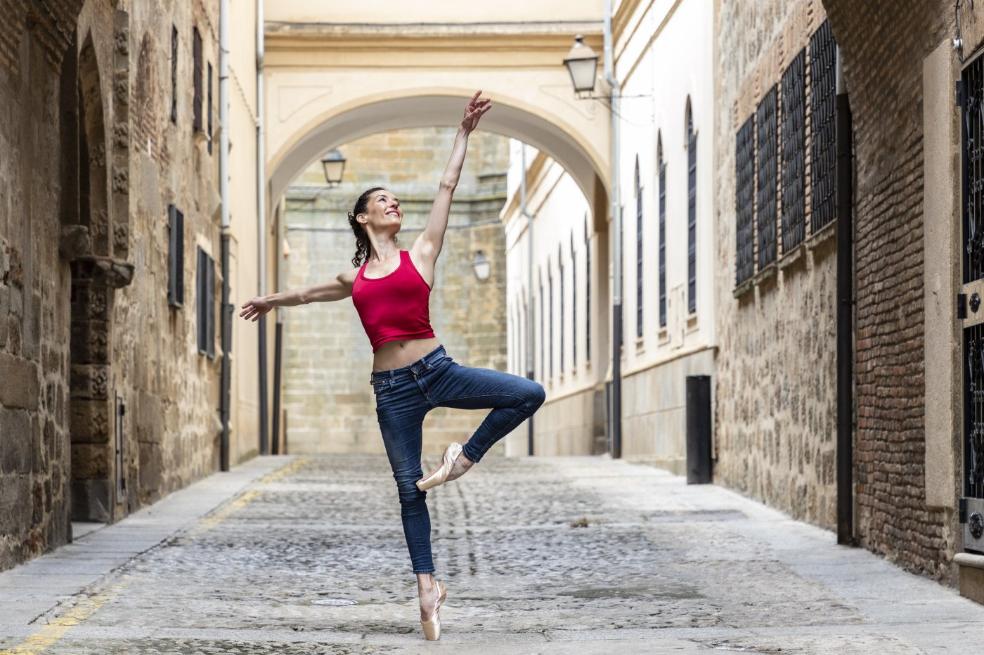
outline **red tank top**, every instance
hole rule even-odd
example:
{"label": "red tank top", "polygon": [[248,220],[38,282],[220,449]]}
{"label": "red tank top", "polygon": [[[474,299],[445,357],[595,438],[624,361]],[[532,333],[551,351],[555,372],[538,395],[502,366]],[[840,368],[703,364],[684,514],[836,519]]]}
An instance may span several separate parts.
{"label": "red tank top", "polygon": [[430,289],[410,258],[409,251],[400,250],[400,263],[393,272],[380,278],[365,278],[364,273],[366,262],[361,266],[352,287],[351,297],[375,353],[383,343],[396,340],[429,338],[435,336],[429,320],[429,301]]}

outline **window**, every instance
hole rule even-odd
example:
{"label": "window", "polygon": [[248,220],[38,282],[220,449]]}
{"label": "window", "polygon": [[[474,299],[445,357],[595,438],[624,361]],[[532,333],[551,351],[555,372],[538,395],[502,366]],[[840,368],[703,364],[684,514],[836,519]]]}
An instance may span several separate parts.
{"label": "window", "polygon": [[832,220],[835,214],[835,102],[836,98],[835,65],[836,47],[828,20],[826,20],[811,37],[810,43],[811,97],[810,103],[812,144],[811,153],[812,214],[811,229],[814,233]]}
{"label": "window", "polygon": [[586,310],[585,311],[586,337],[585,358],[586,362],[590,362],[591,354],[591,269],[591,252],[588,223],[589,219],[587,212],[585,218],[584,240],[585,248],[585,284],[586,288],[585,297]]}
{"label": "window", "polygon": [[738,131],[736,138],[736,283],[736,287],[751,278],[754,272],[754,203],[755,189],[754,132],[754,116],[749,116]]}
{"label": "window", "polygon": [[661,134],[657,134],[657,141],[658,183],[659,188],[658,205],[658,229],[659,233],[658,256],[658,278],[659,326],[662,328],[667,326],[667,295],[666,272],[666,164],[663,157]]}
{"label": "window", "polygon": [[577,269],[574,240],[574,234],[572,229],[570,240],[572,287],[572,301],[571,306],[572,310],[571,331],[572,359],[572,368],[576,369],[577,363],[577,277],[576,273]]}
{"label": "window", "polygon": [[184,267],[183,252],[184,248],[183,241],[183,213],[172,204],[168,206],[169,245],[168,262],[168,304],[173,307],[182,307],[184,302],[183,289],[183,277]]}
{"label": "window", "polygon": [[782,250],[784,254],[797,246],[804,239],[805,159],[805,92],[804,85],[805,51],[804,49],[793,60],[782,76],[781,85],[781,132],[782,150],[781,199],[782,207],[781,216]]}
{"label": "window", "polygon": [[197,260],[197,325],[198,351],[211,359],[215,358],[215,313],[214,290],[215,276],[214,259],[199,247]]}
{"label": "window", "polygon": [[559,311],[559,370],[562,376],[564,371],[565,339],[564,304],[564,269],[561,246],[558,243],[559,293],[559,299],[558,303]]}
{"label": "window", "polygon": [[762,269],[776,260],[776,209],[777,163],[776,140],[777,125],[776,114],[776,87],[774,85],[759,102],[756,111],[757,189],[756,196],[756,219],[758,254],[758,270]]}
{"label": "window", "polygon": [[553,348],[552,350],[554,332],[553,313],[554,298],[553,291],[553,277],[548,259],[547,265],[548,287],[548,339],[549,343],[547,344],[548,352],[548,374],[549,378],[553,378]]}
{"label": "window", "polygon": [[213,66],[209,61],[207,68],[207,152],[212,155],[213,145],[213,139],[212,141],[213,130]]}
{"label": "window", "polygon": [[178,95],[177,82],[178,56],[178,29],[172,24],[171,47],[171,103],[170,118],[172,123],[177,123],[177,99]]}
{"label": "window", "polygon": [[538,271],[540,315],[540,369],[541,379],[546,379],[545,355],[546,347],[546,336],[544,326],[545,305],[544,300],[544,293],[542,271]]}
{"label": "window", "polygon": [[202,50],[203,46],[200,32],[196,27],[193,31],[193,130],[200,133],[203,129],[202,110],[203,95],[202,62],[203,55]]}
{"label": "window", "polygon": [[697,160],[697,136],[693,128],[692,112],[689,97],[686,106],[687,149],[688,155],[688,275],[688,313],[696,313],[696,228],[697,224],[696,215],[696,186],[697,176],[696,172]]}
{"label": "window", "polygon": [[635,159],[634,178],[636,213],[636,337],[643,337],[643,275],[644,271],[643,262],[643,211],[642,188],[638,155]]}

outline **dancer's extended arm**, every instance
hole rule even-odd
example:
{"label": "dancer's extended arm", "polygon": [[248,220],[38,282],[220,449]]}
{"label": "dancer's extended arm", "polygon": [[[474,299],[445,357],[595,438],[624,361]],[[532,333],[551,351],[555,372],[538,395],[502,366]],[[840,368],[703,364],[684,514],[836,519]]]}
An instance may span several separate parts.
{"label": "dancer's extended arm", "polygon": [[491,99],[479,99],[481,91],[477,91],[467,104],[463,119],[455,138],[450,158],[442,178],[425,227],[412,246],[411,250],[414,257],[425,269],[425,278],[434,279],[433,271],[437,258],[441,251],[448,221],[453,194],[458,182],[466,153],[468,136],[476,128],[481,117],[491,106]]}
{"label": "dancer's extended arm", "polygon": [[359,269],[354,268],[336,276],[336,279],[317,285],[301,289],[289,290],[251,299],[242,306],[241,317],[247,320],[255,321],[274,307],[281,306],[293,306],[315,302],[326,302],[339,300],[350,296],[353,284]]}

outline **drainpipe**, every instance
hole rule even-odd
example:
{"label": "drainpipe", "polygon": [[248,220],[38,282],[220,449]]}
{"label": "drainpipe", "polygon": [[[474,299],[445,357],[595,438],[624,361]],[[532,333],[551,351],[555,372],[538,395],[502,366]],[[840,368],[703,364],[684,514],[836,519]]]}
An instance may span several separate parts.
{"label": "drainpipe", "polygon": [[[527,378],[534,381],[534,313],[533,288],[534,242],[534,229],[533,216],[527,211],[527,199],[526,176],[527,171],[526,156],[526,144],[522,142],[521,147],[520,207],[520,212],[526,219],[528,235],[528,256],[527,299],[528,304],[527,319],[527,341],[526,358]],[[532,456],[534,452],[534,420],[532,415],[527,419],[528,431],[528,455]]]}
{"label": "drainpipe", "polygon": [[[264,133],[263,90],[264,42],[264,0],[256,0],[256,192],[257,214],[258,284],[258,296],[266,295],[266,214]],[[258,330],[259,347],[258,351],[259,365],[259,410],[260,417],[259,454],[269,454],[268,414],[267,397],[267,357],[266,316],[260,316]]]}
{"label": "drainpipe", "polygon": [[620,189],[620,133],[619,108],[620,86],[614,74],[612,23],[612,0],[605,0],[604,29],[604,77],[610,88],[611,122],[611,210],[613,230],[612,241],[613,278],[612,332],[612,369],[611,426],[610,453],[613,458],[621,458],[622,425],[621,408],[621,361],[622,339],[622,261]]}
{"label": "drainpipe", "polygon": [[836,48],[836,112],[835,116],[836,152],[837,254],[837,528],[839,544],[854,545],[853,497],[853,430],[854,408],[853,381],[853,198],[852,119],[848,96],[843,77],[841,51]]}
{"label": "drainpipe", "polygon": [[229,0],[220,0],[219,13],[219,184],[221,207],[221,238],[220,263],[222,279],[221,300],[221,348],[222,352],[220,380],[220,419],[221,425],[220,448],[220,471],[228,471],[230,454],[230,399],[231,377],[231,321],[232,309],[229,303],[230,289],[229,250],[230,229],[229,190],[228,180],[229,176],[229,32]]}

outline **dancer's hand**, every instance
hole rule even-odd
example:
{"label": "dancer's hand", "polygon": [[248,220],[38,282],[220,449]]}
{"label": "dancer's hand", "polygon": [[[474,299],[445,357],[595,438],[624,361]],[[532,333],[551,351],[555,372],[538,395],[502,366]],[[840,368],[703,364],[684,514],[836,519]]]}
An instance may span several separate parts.
{"label": "dancer's hand", "polygon": [[475,130],[481,117],[491,106],[491,99],[480,99],[481,90],[478,90],[469,101],[465,109],[464,117],[461,123],[461,127],[467,134]]}
{"label": "dancer's hand", "polygon": [[261,296],[257,296],[243,304],[240,317],[255,322],[261,316],[269,312],[273,307],[272,303]]}

